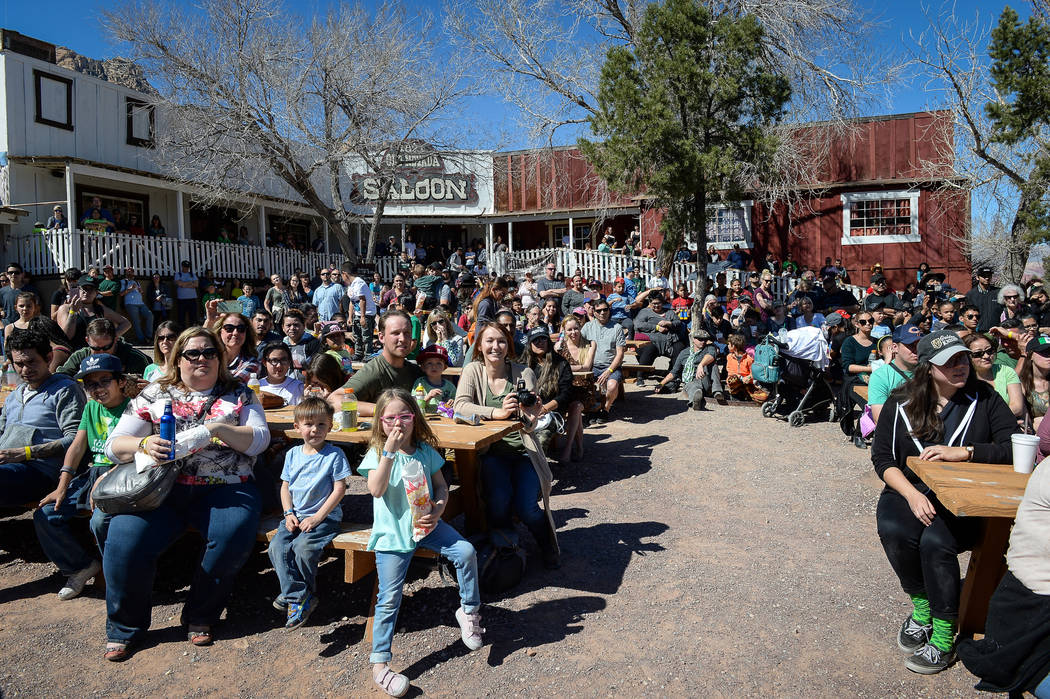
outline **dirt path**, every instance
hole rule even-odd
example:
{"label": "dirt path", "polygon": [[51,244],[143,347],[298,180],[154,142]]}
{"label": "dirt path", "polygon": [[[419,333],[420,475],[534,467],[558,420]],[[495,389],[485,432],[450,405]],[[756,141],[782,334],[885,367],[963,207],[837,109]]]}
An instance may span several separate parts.
{"label": "dirt path", "polygon": [[[510,594],[487,603],[482,613],[488,646],[468,655],[452,619],[457,597],[435,575],[419,570],[407,588],[394,644],[395,666],[411,677],[415,695],[446,696],[699,696],[972,696],[974,679],[960,664],[933,678],[907,672],[894,635],[908,608],[875,536],[874,507],[879,487],[866,454],[846,443],[835,425],[814,424],[795,429],[762,417],[752,408],[715,406],[703,413],[683,413],[684,400],[632,393],[620,421],[588,430],[588,462],[560,473],[552,500],[564,553],[562,569],[546,573],[531,556],[528,578]],[[264,554],[254,556],[242,574],[216,646],[196,650],[185,641],[178,619],[198,545],[188,537],[164,557],[158,578],[150,644],[121,666],[103,662],[105,604],[97,587],[64,604],[54,596],[62,581],[37,547],[30,519],[0,520],[0,694],[4,696],[76,695],[213,696],[374,696],[363,637],[371,581],[344,586],[340,561],[325,562],[319,577],[323,603],[306,629],[284,634],[269,603],[278,586]]]}

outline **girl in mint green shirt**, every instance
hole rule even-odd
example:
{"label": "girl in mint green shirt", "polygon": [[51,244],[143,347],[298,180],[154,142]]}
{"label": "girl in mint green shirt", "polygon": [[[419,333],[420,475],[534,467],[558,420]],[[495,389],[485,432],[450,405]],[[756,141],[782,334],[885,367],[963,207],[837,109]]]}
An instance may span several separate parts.
{"label": "girl in mint green shirt", "polygon": [[[368,450],[357,471],[367,478],[368,488],[373,497],[374,521],[368,549],[375,552],[378,586],[370,661],[373,665],[373,677],[378,686],[391,696],[402,696],[409,688],[409,678],[389,669],[392,642],[406,574],[417,545],[438,552],[453,563],[457,572],[461,605],[455,614],[464,644],[472,651],[481,647],[483,630],[480,626],[480,597],[477,578],[476,550],[455,529],[440,519],[448,499],[448,489],[440,470],[445,460],[435,449],[436,439],[411,395],[403,389],[387,389],[379,396],[374,409],[374,424]],[[424,473],[431,500],[429,511],[414,520],[402,477],[405,471],[417,467]],[[428,532],[417,541],[413,539],[413,528]]]}

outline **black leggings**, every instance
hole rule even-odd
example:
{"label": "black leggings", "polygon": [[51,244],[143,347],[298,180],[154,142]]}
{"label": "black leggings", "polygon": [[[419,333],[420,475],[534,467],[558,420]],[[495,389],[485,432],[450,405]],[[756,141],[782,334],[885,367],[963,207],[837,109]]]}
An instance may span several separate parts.
{"label": "black leggings", "polygon": [[899,578],[903,590],[910,595],[923,593],[928,597],[933,616],[941,619],[952,620],[957,619],[961,586],[958,553],[972,548],[981,530],[981,521],[977,518],[960,518],[947,511],[933,493],[928,493],[927,497],[936,509],[936,515],[929,526],[925,526],[912,512],[906,499],[887,485],[879,498],[876,515],[878,533],[890,564]]}

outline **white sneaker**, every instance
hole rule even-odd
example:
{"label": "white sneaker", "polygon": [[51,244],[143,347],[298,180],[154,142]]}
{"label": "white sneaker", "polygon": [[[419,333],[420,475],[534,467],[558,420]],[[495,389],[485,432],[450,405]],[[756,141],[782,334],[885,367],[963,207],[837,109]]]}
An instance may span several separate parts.
{"label": "white sneaker", "polygon": [[457,621],[461,629],[461,636],[464,643],[471,651],[479,649],[483,645],[482,634],[486,631],[480,625],[480,613],[468,614],[461,607],[456,610],[455,615]]}
{"label": "white sneaker", "polygon": [[67,600],[72,599],[80,595],[88,581],[95,577],[101,570],[101,565],[97,560],[93,560],[89,566],[73,574],[68,577],[66,583],[58,593],[59,600]]}

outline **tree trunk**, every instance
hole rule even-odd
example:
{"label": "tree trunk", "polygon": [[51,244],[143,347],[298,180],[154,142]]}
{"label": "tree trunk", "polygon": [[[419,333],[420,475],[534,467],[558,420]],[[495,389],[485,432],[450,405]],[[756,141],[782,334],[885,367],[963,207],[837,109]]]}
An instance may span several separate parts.
{"label": "tree trunk", "polygon": [[1033,191],[1033,187],[1022,188],[1022,195],[1011,226],[1010,233],[1011,243],[1008,250],[1007,267],[1003,272],[1012,283],[1019,284],[1032,246],[1027,217],[1032,207],[1038,202],[1039,198]]}

